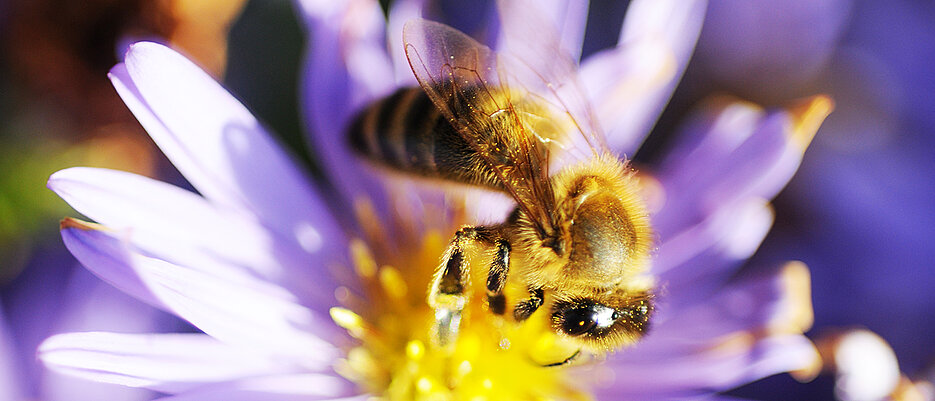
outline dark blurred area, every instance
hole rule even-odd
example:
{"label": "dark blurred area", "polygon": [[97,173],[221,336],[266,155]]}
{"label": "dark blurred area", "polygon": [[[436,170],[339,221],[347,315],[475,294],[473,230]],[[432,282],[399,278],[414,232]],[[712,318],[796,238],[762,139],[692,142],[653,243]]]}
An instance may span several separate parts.
{"label": "dark blurred area", "polygon": [[[41,340],[63,330],[155,331],[178,326],[178,322],[104,284],[82,269],[64,247],[58,232],[58,220],[76,213],[44,186],[51,173],[72,166],[108,167],[176,181],[180,180],[115,92],[106,74],[121,59],[127,45],[136,40],[154,40],[169,44],[190,56],[214,76],[223,77],[227,60],[227,31],[242,8],[244,1],[136,0],[0,0],[0,208],[0,355],[2,362],[15,364],[8,370],[15,375],[0,379],[0,383],[12,383],[13,387],[0,390],[0,399],[20,399],[95,399],[95,390],[79,381],[46,374],[36,361],[35,350]],[[108,388],[107,397],[128,395],[134,391]]]}

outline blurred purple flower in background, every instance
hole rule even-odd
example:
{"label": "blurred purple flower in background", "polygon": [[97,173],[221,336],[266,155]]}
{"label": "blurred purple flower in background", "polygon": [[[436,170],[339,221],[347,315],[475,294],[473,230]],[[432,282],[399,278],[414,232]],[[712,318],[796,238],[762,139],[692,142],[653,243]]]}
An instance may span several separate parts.
{"label": "blurred purple flower in background", "polygon": [[[67,219],[61,229],[66,246],[90,271],[128,294],[188,321],[203,333],[125,334],[102,332],[63,334],[47,339],[39,354],[51,368],[84,378],[165,392],[173,399],[334,399],[369,391],[395,399],[484,396],[516,399],[576,397],[589,392],[601,399],[707,396],[775,373],[813,368],[818,362],[813,345],[800,334],[811,325],[807,268],[795,263],[753,275],[732,278],[738,266],[754,252],[773,222],[769,201],[795,172],[804,149],[831,106],[827,98],[817,97],[792,110],[767,111],[748,103],[725,98],[710,101],[690,119],[660,163],[641,167],[659,246],[653,267],[663,289],[653,331],[644,341],[597,364],[547,369],[528,362],[529,355],[549,351],[548,338],[531,323],[500,331],[480,307],[464,324],[452,358],[426,345],[431,312],[424,299],[426,285],[448,234],[460,223],[454,198],[439,204],[440,194],[395,182],[385,186],[343,148],[343,131],[351,112],[400,86],[413,84],[397,38],[402,21],[422,13],[422,2],[397,1],[385,22],[375,1],[303,1],[299,5],[310,35],[305,92],[313,141],[335,192],[318,190],[247,109],[202,71],[173,51],[152,43],[138,43],[109,75],[118,92],[161,149],[200,194],[125,172],[77,167],[53,174],[48,185],[74,208],[102,225]],[[580,76],[616,151],[634,153],[662,108],[691,53],[705,7],[705,2],[640,1],[632,3],[617,46],[583,60]],[[559,2],[546,12],[557,19],[568,50],[579,49],[584,29],[584,4]],[[483,198],[480,208],[508,209],[508,201]]]}
{"label": "blurred purple flower in background", "polygon": [[[935,193],[932,151],[935,147],[935,105],[930,94],[935,90],[935,79],[930,71],[935,53],[935,8],[928,2],[898,0],[891,2],[829,0],[762,3],[727,0],[711,3],[695,57],[674,100],[684,113],[692,103],[715,92],[731,92],[757,102],[776,104],[817,92],[828,93],[836,100],[836,110],[829,118],[804,159],[801,171],[776,202],[778,225],[754,260],[766,263],[794,254],[812,268],[815,288],[816,339],[839,328],[866,327],[890,343],[904,371],[911,379],[932,382],[935,369],[935,337],[920,334],[935,331],[935,274],[931,238],[935,238]],[[774,395],[774,399],[828,399],[832,391],[820,388],[820,383],[794,394]],[[843,399],[861,399],[854,396],[837,394]],[[680,111],[669,113],[671,119],[678,119]]]}

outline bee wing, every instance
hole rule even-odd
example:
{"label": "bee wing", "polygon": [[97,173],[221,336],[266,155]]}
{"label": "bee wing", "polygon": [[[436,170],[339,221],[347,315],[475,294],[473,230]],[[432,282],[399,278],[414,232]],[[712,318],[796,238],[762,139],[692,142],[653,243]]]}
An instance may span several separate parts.
{"label": "bee wing", "polygon": [[[553,164],[564,165],[589,159],[608,151],[604,134],[594,116],[589,99],[578,78],[577,60],[562,43],[558,22],[551,18],[540,3],[527,0],[498,0],[498,7],[501,18],[501,37],[498,45],[501,53],[501,63],[513,78],[537,97],[539,102],[550,107],[550,117],[558,127],[562,137],[553,139],[558,150]],[[575,13],[575,10],[559,7],[553,14]],[[555,15],[560,21],[567,17]],[[575,32],[566,32],[571,36],[575,36]],[[572,8],[581,7],[577,5],[568,5]],[[572,42],[571,46],[581,46]]]}
{"label": "bee wing", "polygon": [[549,181],[549,147],[536,138],[536,126],[549,121],[546,117],[537,122],[536,117],[545,114],[530,101],[531,93],[514,80],[500,65],[498,56],[490,49],[457,30],[440,23],[424,20],[411,20],[404,27],[403,34],[407,58],[418,81],[435,105],[494,174],[496,179],[535,223],[542,233],[551,233],[553,226],[550,215],[554,205],[554,197]]}

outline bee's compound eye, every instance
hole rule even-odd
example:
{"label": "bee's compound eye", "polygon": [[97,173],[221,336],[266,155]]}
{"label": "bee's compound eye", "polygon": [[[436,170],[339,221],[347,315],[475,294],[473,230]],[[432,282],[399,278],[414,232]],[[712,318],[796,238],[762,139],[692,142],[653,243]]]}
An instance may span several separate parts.
{"label": "bee's compound eye", "polygon": [[573,336],[580,336],[592,330],[597,324],[595,313],[591,308],[577,308],[566,310],[561,314],[562,323],[561,328],[567,334]]}
{"label": "bee's compound eye", "polygon": [[613,309],[603,305],[597,304],[585,304],[576,306],[560,311],[558,314],[561,330],[565,333],[572,336],[579,336],[599,330],[609,328],[620,317],[619,313]]}
{"label": "bee's compound eye", "polygon": [[648,321],[650,310],[649,305],[645,303],[642,303],[626,308],[623,312],[629,319],[635,322],[644,322]]}

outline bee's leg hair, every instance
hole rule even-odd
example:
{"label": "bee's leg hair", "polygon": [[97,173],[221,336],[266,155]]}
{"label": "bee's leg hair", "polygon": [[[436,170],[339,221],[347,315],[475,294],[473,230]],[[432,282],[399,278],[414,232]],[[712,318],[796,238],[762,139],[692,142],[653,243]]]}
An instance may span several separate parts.
{"label": "bee's leg hair", "polygon": [[486,284],[488,301],[488,305],[492,313],[499,315],[504,314],[506,309],[506,300],[503,291],[509,269],[509,261],[511,248],[509,242],[501,238],[495,239],[496,251],[489,270]]}
{"label": "bee's leg hair", "polygon": [[513,311],[514,319],[519,322],[525,321],[527,319],[544,303],[544,291],[540,288],[530,288],[530,297],[521,301],[515,306]]}

